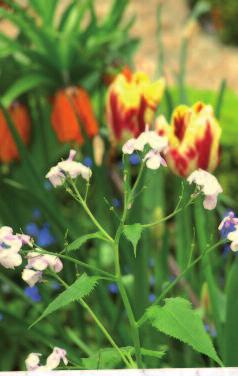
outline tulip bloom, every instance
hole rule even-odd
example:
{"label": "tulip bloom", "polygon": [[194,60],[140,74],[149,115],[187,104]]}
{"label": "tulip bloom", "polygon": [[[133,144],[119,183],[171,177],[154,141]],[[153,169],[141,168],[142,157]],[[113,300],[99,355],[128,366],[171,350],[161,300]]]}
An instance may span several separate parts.
{"label": "tulip bloom", "polygon": [[[19,155],[17,147],[13,138],[10,130],[9,130],[7,122],[1,110],[0,113],[0,162],[7,163],[11,162],[15,160],[19,159]],[[9,113],[14,124],[24,144],[28,144],[30,136],[31,123],[30,118],[26,106],[17,102],[16,102],[11,105],[9,109]]]}
{"label": "tulip bloom", "polygon": [[98,124],[94,115],[90,99],[87,93],[84,89],[77,87],[70,87],[68,88],[59,90],[55,95],[53,99],[53,106],[51,116],[51,120],[54,131],[55,131],[60,142],[74,142],[80,145],[84,143],[83,132],[90,138],[94,137],[98,132]]}
{"label": "tulip bloom", "polygon": [[116,143],[119,141],[125,141],[132,137],[137,137],[141,132],[145,131],[145,125],[153,122],[155,112],[163,94],[165,85],[164,78],[152,83],[149,79],[147,75],[140,72],[138,72],[130,75],[119,74],[109,87],[107,97],[106,109],[107,121],[110,128],[112,141]]}
{"label": "tulip bloom", "polygon": [[199,168],[210,172],[214,171],[219,162],[220,156],[220,146],[221,128],[215,117],[211,106],[199,102],[191,107],[181,105],[176,108],[172,116],[172,123],[170,127],[164,118],[160,116],[156,121],[155,128],[159,135],[166,135],[169,140],[169,146],[166,155],[166,160],[172,171],[181,176],[186,177],[194,171]]}

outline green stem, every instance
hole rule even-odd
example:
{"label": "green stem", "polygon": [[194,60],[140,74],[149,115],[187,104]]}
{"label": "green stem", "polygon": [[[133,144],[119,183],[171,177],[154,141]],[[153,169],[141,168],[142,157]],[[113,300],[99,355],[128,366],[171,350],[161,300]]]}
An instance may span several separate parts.
{"label": "green stem", "polygon": [[[204,256],[208,255],[208,254],[219,246],[226,243],[225,242],[224,240],[218,242],[209,248],[207,249],[202,253],[191,263],[168,285],[153,303],[152,305],[155,305],[160,303],[165,297],[178,283],[198,262],[202,260]],[[137,324],[138,328],[139,327],[144,324],[147,320],[147,317],[145,313],[138,321]]]}
{"label": "green stem", "polygon": [[[85,299],[79,299],[79,302],[82,306],[88,312],[95,322],[105,336],[108,340],[112,346],[116,351],[120,354],[121,358],[125,364],[128,368],[132,368],[132,366],[126,358],[122,351],[121,350],[117,345],[107,330],[93,311],[90,307],[84,300]],[[55,278],[67,289],[69,286],[66,282],[55,273],[54,274]]]}
{"label": "green stem", "polygon": [[75,184],[71,178],[71,184],[76,195],[76,198],[73,194],[73,193],[68,190],[69,193],[80,203],[91,220],[103,235],[111,242],[115,241],[113,239],[106,231],[101,225],[98,221],[94,216],[90,210],[87,204],[79,192]]}

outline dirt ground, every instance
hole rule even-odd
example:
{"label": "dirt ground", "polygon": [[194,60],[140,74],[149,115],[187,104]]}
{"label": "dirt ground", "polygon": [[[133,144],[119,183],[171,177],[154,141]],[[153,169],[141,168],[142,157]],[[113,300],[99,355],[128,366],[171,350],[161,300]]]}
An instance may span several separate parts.
{"label": "dirt ground", "polygon": [[[132,34],[141,37],[141,44],[135,57],[136,67],[143,69],[152,75],[156,74],[157,59],[159,51],[158,45],[158,41],[156,36],[157,22],[156,10],[158,5],[162,3],[162,18],[163,40],[165,55],[165,75],[169,83],[173,83],[178,69],[179,51],[181,40],[189,13],[186,0],[129,0],[129,5],[127,11],[127,18],[136,15],[136,21],[132,30]],[[195,86],[199,88],[216,89],[219,87],[220,83],[223,78],[227,79],[228,86],[238,92],[238,48],[228,47],[221,44],[215,36],[211,36],[198,27],[197,31],[190,37],[189,50],[189,57],[187,67],[187,83],[191,86]],[[113,0],[95,0],[98,12],[103,16]],[[3,21],[0,25],[0,30],[11,34],[15,31],[10,25]],[[61,4],[63,7],[68,0],[61,0]]]}
{"label": "dirt ground", "polygon": [[[189,15],[189,11],[185,0],[129,0],[130,4],[127,11],[128,17],[135,13],[137,17],[133,29],[133,34],[142,37],[141,45],[136,55],[136,65],[140,68],[145,69],[152,74],[156,72],[157,57],[159,52],[156,31],[157,26],[156,11],[158,4],[162,4],[162,17],[163,39],[165,54],[165,65],[166,77],[170,83],[173,82],[178,68],[179,49],[184,28]],[[223,77],[227,80],[228,86],[238,92],[238,48],[228,47],[221,44],[215,36],[212,36],[205,32],[198,26],[197,31],[191,36],[189,47],[189,55],[187,71],[187,81],[189,85],[199,87],[197,88],[217,89]],[[108,6],[109,1],[101,0],[96,0],[99,11],[103,13]]]}

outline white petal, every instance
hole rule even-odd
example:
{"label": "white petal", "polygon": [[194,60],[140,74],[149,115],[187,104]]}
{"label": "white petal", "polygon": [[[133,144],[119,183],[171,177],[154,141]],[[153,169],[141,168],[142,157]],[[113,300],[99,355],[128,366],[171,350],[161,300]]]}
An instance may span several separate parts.
{"label": "white petal", "polygon": [[123,154],[127,154],[131,155],[134,152],[136,143],[136,139],[135,138],[131,138],[133,139],[130,139],[123,145],[122,150]]}
{"label": "white petal", "polygon": [[65,179],[65,175],[61,172],[58,166],[59,165],[52,167],[47,174],[46,177],[47,178],[50,180],[51,184],[55,187],[60,186],[64,183]]}
{"label": "white petal", "polygon": [[17,253],[13,252],[9,252],[9,249],[5,249],[7,250],[0,250],[0,264],[4,267],[9,269],[13,269],[16,267],[21,265],[22,261],[22,257]]}
{"label": "white petal", "polygon": [[22,279],[31,287],[32,287],[42,279],[42,272],[38,271],[37,271],[30,269],[25,268],[22,273]]}
{"label": "white petal", "polygon": [[25,362],[27,371],[33,371],[37,369],[39,369],[39,365],[40,359],[41,354],[39,353],[30,353],[26,359]]}
{"label": "white petal", "polygon": [[205,198],[203,202],[203,205],[205,209],[210,210],[216,209],[215,208],[217,204],[217,195],[207,195],[209,196],[205,196]]}

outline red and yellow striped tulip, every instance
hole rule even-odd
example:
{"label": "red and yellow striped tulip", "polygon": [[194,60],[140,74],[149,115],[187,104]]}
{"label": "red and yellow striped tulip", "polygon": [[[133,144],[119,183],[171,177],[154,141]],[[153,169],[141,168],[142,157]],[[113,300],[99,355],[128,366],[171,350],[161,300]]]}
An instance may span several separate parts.
{"label": "red and yellow striped tulip", "polygon": [[80,145],[84,143],[83,130],[88,137],[91,138],[98,134],[99,127],[96,119],[93,110],[88,93],[83,89],[79,87],[70,87],[68,88],[59,90],[55,95],[53,99],[53,106],[51,116],[51,120],[54,131],[55,131],[60,142],[74,142]]}
{"label": "red and yellow striped tulip", "polygon": [[172,171],[178,175],[185,177],[192,173],[195,170],[200,168],[207,171],[212,172],[218,165],[220,157],[220,146],[221,128],[217,120],[214,115],[213,108],[209,105],[199,102],[190,107],[181,105],[176,108],[172,116],[172,124],[168,125],[166,121],[163,117],[159,116],[156,121],[155,127],[159,135],[167,135],[169,142],[169,146],[165,157],[168,164]]}
{"label": "red and yellow striped tulip", "polygon": [[160,102],[164,91],[165,83],[164,78],[152,83],[146,74],[141,72],[137,72],[133,74],[125,74],[119,74],[109,87],[107,97],[106,112],[108,125],[110,129],[112,143],[123,142],[132,137],[136,137],[145,130],[145,125],[153,122],[156,109]]}
{"label": "red and yellow striped tulip", "polygon": [[[17,147],[10,131],[6,120],[1,110],[0,113],[0,162],[7,163],[11,162],[15,160],[19,159],[19,155]],[[14,124],[24,144],[28,144],[30,137],[31,126],[31,122],[29,114],[26,106],[15,101],[9,108],[9,113]]]}

